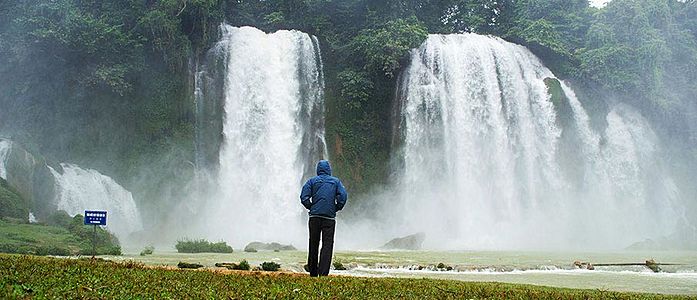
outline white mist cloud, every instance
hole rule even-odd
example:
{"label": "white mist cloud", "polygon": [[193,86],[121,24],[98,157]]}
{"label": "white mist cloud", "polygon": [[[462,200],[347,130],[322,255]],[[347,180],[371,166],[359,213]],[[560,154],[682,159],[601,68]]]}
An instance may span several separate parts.
{"label": "white mist cloud", "polygon": [[590,5],[594,7],[601,8],[608,4],[607,3],[611,1],[612,0],[590,0]]}

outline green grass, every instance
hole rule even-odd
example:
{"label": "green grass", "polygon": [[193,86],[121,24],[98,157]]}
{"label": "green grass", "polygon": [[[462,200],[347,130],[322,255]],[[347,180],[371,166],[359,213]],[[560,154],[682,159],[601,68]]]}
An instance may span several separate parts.
{"label": "green grass", "polygon": [[68,255],[72,253],[77,253],[84,247],[80,239],[71,233],[65,228],[53,226],[34,224],[16,224],[0,220],[0,252],[6,252],[28,254]]}
{"label": "green grass", "polygon": [[[0,253],[10,253],[44,255],[59,255],[63,256],[83,254],[89,256],[92,252],[93,227],[83,225],[82,216],[78,215],[71,219],[66,213],[68,223],[63,221],[58,223],[63,225],[31,224],[11,222],[0,219]],[[104,229],[98,228],[97,233],[97,254],[120,255],[121,249],[117,239]]]}
{"label": "green grass", "polygon": [[12,255],[0,255],[0,298],[16,298],[56,299],[71,298],[208,299],[354,299],[358,298],[381,299],[593,299],[688,299],[688,297],[556,288],[513,284],[466,282],[426,279],[339,277],[311,278],[307,275],[261,272],[234,272],[227,274],[205,271],[195,271],[149,268],[134,262],[122,263]]}

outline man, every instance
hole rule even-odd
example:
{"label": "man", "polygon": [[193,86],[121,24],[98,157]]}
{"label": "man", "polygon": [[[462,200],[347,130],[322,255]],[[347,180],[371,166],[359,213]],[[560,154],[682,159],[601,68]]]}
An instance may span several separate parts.
{"label": "man", "polygon": [[[324,276],[328,276],[332,257],[336,212],[341,210],[347,202],[347,194],[344,187],[338,178],[331,176],[331,168],[328,161],[324,160],[320,160],[317,165],[317,176],[310,179],[306,182],[302,188],[300,199],[303,206],[309,210],[309,243],[308,266],[311,277]],[[318,266],[318,250],[321,236],[322,246]]]}

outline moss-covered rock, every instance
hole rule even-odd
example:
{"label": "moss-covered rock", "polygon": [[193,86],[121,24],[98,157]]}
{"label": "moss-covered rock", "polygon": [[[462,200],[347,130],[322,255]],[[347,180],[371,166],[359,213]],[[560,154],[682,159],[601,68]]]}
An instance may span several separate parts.
{"label": "moss-covered rock", "polygon": [[[52,202],[55,197],[55,179],[48,166],[47,160],[40,155],[28,151],[22,147],[17,143],[12,143],[5,161],[7,180],[7,184],[24,200],[25,204],[36,216],[40,220],[44,220],[48,215],[56,210],[55,204]],[[60,172],[62,171],[59,164],[51,164],[53,168]]]}
{"label": "moss-covered rock", "polygon": [[273,262],[263,262],[260,266],[263,271],[270,271],[272,272],[277,271],[280,269],[281,265],[277,263]]}
{"label": "moss-covered rock", "polygon": [[0,178],[0,217],[7,217],[20,219],[28,222],[29,208],[25,200],[13,189],[12,189],[4,179]]}

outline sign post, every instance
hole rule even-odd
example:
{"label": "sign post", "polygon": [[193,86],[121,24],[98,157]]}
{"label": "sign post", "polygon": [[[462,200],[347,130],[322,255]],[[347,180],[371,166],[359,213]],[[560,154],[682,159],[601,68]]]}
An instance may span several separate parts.
{"label": "sign post", "polygon": [[96,255],[96,248],[97,230],[97,226],[105,226],[107,218],[107,211],[92,211],[86,210],[84,216],[84,225],[93,225],[93,241],[92,257],[94,258]]}

